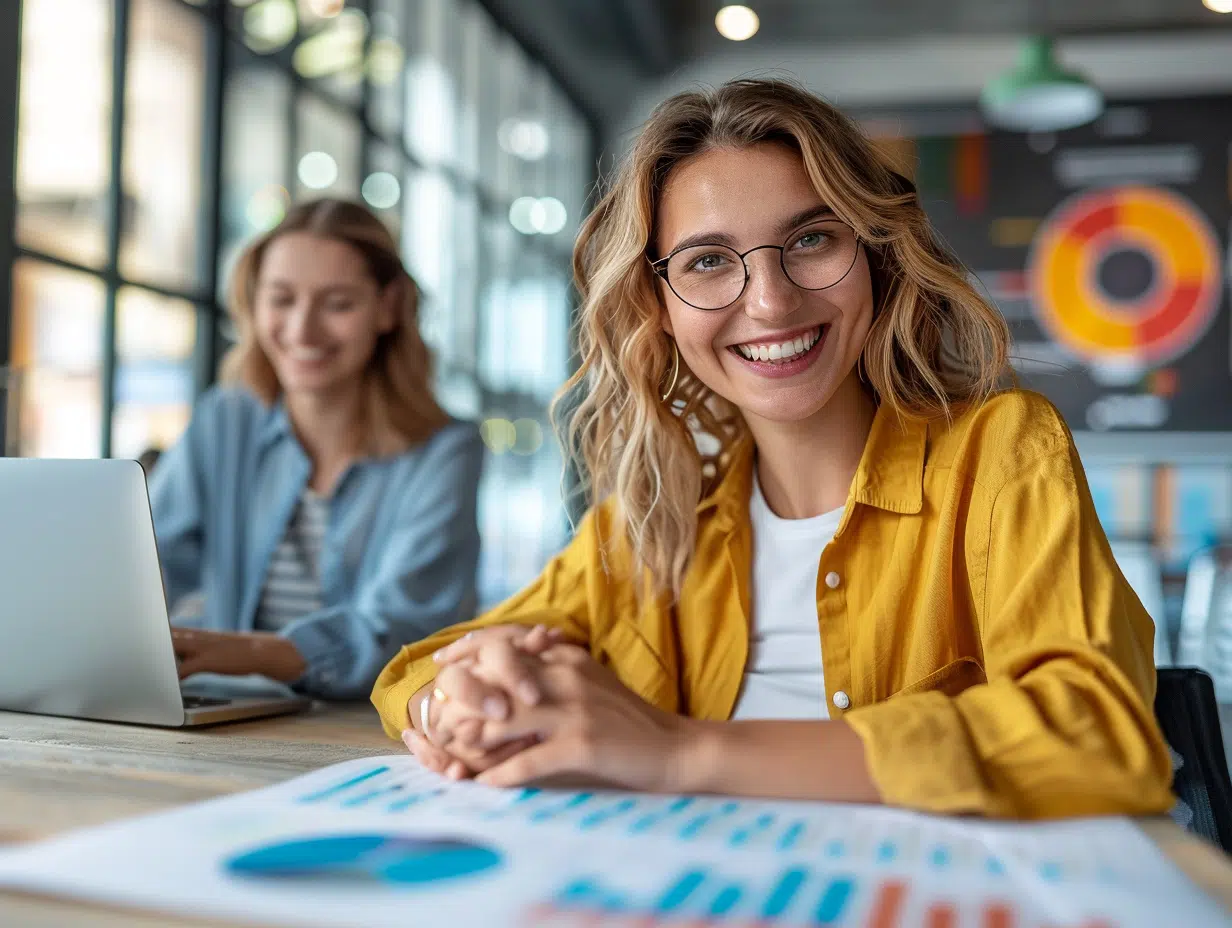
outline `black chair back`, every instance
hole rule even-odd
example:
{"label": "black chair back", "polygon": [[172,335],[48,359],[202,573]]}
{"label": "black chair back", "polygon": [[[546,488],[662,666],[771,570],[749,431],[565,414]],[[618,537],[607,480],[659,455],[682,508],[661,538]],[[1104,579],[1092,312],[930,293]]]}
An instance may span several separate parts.
{"label": "black chair back", "polygon": [[1159,668],[1157,672],[1158,683],[1155,704],[1155,713],[1166,739],[1183,762],[1175,774],[1173,789],[1179,799],[1188,805],[1193,814],[1191,829],[1232,854],[1232,790],[1212,677],[1198,668]]}

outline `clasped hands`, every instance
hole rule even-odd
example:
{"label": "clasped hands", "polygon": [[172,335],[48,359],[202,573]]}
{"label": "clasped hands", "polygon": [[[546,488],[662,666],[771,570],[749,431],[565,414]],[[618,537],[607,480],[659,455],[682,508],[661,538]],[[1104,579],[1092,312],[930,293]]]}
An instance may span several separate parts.
{"label": "clasped hands", "polygon": [[409,728],[402,737],[414,755],[428,768],[455,779],[472,777],[490,786],[517,786],[532,782],[559,786],[584,784],[666,792],[682,791],[687,781],[687,769],[697,723],[652,706],[624,686],[612,672],[595,661],[586,650],[567,643],[559,633],[544,627],[498,626],[474,632],[437,652],[434,659],[441,665],[436,681],[408,705],[412,719],[420,720],[418,699],[429,698],[426,733]]}

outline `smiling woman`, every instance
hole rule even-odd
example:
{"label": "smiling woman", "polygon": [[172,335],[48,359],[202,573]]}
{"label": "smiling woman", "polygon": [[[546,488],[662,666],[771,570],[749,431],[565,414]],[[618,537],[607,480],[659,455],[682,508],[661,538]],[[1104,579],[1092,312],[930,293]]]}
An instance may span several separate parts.
{"label": "smiling woman", "polygon": [[204,593],[203,629],[173,633],[183,677],[202,671],[230,674],[263,673],[322,696],[347,697],[364,692],[398,646],[468,617],[473,610],[478,541],[475,508],[482,453],[477,428],[450,420],[432,396],[430,356],[417,327],[417,291],[386,228],[361,205],[323,199],[301,205],[245,252],[235,268],[231,305],[240,340],[223,364],[223,386],[202,397],[184,439],[158,462],[151,485],[151,500],[169,600],[173,603],[199,590]]}
{"label": "smiling woman", "polygon": [[566,777],[639,789],[888,803],[935,812],[1020,817],[1161,811],[1169,806],[1170,760],[1151,711],[1154,689],[1151,621],[1114,564],[1066,425],[1047,400],[1007,386],[1007,327],[932,231],[911,184],[891,168],[853,123],[824,101],[792,84],[751,79],[672,98],[658,108],[576,242],[581,367],[567,388],[573,410],[566,434],[596,503],[571,544],[530,587],[483,617],[408,647],[383,671],[372,694],[387,729],[435,769],[500,785]]}

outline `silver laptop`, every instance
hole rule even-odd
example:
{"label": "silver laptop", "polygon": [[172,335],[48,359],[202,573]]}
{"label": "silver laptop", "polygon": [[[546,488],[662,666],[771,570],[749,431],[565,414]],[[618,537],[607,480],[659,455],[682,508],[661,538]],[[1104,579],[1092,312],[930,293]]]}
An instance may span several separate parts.
{"label": "silver laptop", "polygon": [[192,726],[291,712],[307,706],[310,701],[272,681],[211,676],[205,683],[193,677],[183,689],[178,674],[144,473],[137,462],[122,460],[63,460],[0,458],[0,709],[14,711],[170,727]]}

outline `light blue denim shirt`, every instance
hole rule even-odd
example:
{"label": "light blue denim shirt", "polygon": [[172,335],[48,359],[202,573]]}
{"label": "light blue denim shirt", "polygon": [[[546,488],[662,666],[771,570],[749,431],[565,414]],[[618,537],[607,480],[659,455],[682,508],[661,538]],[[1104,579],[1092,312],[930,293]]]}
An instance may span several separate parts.
{"label": "light blue denim shirt", "polygon": [[[475,509],[484,448],[475,426],[453,421],[422,444],[396,456],[357,461],[339,479],[332,498],[320,564],[322,609],[290,622],[280,633],[294,642],[309,667],[296,688],[320,697],[341,699],[367,696],[380,670],[403,645],[472,616],[476,607],[475,583],[480,543]],[[213,388],[200,399],[184,437],[157,463],[149,491],[169,604],[198,589],[205,592],[205,612],[199,626],[212,630],[252,631],[270,559],[309,480],[311,465],[280,404],[270,408],[244,389]]]}

